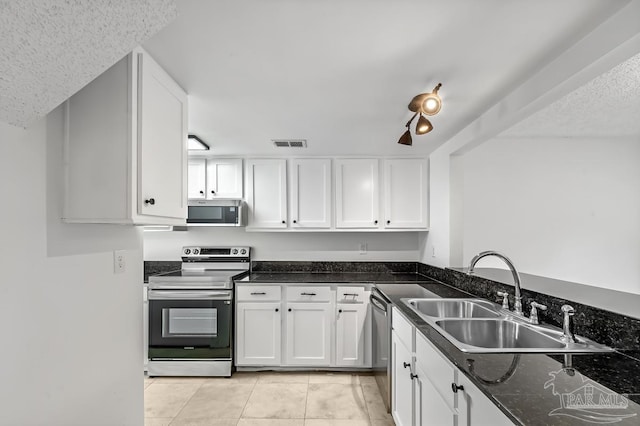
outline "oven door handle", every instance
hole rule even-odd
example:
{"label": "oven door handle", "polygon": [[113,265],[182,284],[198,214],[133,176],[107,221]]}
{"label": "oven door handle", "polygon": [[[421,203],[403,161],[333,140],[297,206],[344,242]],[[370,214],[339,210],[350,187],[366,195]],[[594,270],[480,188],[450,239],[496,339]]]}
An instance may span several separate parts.
{"label": "oven door handle", "polygon": [[228,291],[216,291],[196,290],[192,291],[184,290],[148,290],[148,300],[232,300],[232,294]]}

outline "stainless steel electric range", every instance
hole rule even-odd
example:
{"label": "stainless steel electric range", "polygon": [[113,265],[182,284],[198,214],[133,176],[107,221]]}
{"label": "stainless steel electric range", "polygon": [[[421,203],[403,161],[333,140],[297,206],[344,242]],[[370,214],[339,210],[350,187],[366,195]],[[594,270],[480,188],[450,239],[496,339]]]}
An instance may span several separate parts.
{"label": "stainless steel electric range", "polygon": [[182,248],[182,270],[149,277],[149,353],[148,376],[231,376],[233,363],[233,296],[234,280],[248,274],[250,267],[250,247],[195,247],[191,246]]}

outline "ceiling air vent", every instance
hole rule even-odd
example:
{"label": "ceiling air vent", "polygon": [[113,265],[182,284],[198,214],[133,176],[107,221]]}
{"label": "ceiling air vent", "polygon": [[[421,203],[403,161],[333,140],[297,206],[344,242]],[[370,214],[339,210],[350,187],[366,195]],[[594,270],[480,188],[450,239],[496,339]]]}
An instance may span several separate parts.
{"label": "ceiling air vent", "polygon": [[307,148],[307,141],[304,139],[273,139],[272,141],[277,148]]}

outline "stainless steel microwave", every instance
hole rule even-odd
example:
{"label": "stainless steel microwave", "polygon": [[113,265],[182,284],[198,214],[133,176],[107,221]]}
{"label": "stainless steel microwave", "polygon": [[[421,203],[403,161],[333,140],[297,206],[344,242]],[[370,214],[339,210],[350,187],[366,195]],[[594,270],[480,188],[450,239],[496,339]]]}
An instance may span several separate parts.
{"label": "stainless steel microwave", "polygon": [[189,200],[188,205],[188,209],[187,226],[246,226],[246,208],[245,203],[241,200]]}

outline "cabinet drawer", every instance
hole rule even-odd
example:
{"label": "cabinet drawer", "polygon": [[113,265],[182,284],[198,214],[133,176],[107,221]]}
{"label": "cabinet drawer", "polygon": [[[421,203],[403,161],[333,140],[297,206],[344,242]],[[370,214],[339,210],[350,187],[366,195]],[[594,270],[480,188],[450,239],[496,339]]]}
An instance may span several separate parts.
{"label": "cabinet drawer", "polygon": [[400,340],[411,350],[414,348],[413,343],[413,327],[409,321],[403,316],[398,309],[394,307],[392,311],[392,328],[397,335]]}
{"label": "cabinet drawer", "polygon": [[450,408],[454,408],[454,394],[451,388],[451,384],[456,382],[456,368],[447,360],[443,356],[422,334],[416,332],[416,356],[417,362],[422,370],[426,373],[428,378]]}
{"label": "cabinet drawer", "polygon": [[337,303],[361,303],[368,302],[368,296],[365,291],[365,287],[346,287],[337,287]]}
{"label": "cabinet drawer", "polygon": [[237,301],[252,301],[256,302],[261,301],[281,301],[281,286],[268,286],[237,286]]}
{"label": "cabinet drawer", "polygon": [[328,286],[286,286],[286,301],[305,302],[331,302],[331,288]]}

